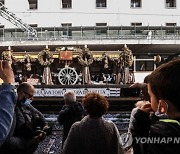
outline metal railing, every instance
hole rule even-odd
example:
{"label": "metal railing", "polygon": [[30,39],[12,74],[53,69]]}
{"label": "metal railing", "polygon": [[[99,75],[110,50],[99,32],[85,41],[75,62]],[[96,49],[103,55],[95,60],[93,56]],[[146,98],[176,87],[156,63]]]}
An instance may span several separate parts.
{"label": "metal railing", "polygon": [[127,26],[125,27],[121,26],[113,27],[105,26],[103,27],[39,27],[35,28],[37,32],[37,38],[32,38],[34,37],[29,36],[27,32],[23,32],[22,30],[17,28],[13,29],[8,29],[0,28],[0,41],[46,41],[67,40],[65,41],[72,40],[105,40],[119,40],[124,39],[128,40],[132,39],[153,40],[180,40],[180,27],[172,27],[162,26],[158,27],[141,26],[137,27]]}

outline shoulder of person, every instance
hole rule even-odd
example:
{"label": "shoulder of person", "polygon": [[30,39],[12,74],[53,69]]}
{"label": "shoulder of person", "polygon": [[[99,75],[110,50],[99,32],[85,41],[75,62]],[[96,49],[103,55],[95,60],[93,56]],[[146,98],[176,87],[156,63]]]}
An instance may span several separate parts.
{"label": "shoulder of person", "polygon": [[110,126],[115,127],[116,127],[115,123],[113,121],[109,120],[107,121]]}
{"label": "shoulder of person", "polygon": [[83,108],[82,104],[80,102],[76,102],[75,105],[81,108]]}
{"label": "shoulder of person", "polygon": [[180,136],[180,125],[179,125],[175,123],[170,122],[166,122],[159,120],[160,121],[156,121],[153,125],[152,123],[150,130],[151,134],[158,134],[164,136],[164,135],[167,136],[175,136],[173,135],[178,136]]}
{"label": "shoulder of person", "polygon": [[75,129],[77,129],[78,131],[81,126],[81,121],[76,121],[78,122],[73,123],[71,127],[71,129],[77,130]]}
{"label": "shoulder of person", "polygon": [[63,106],[61,110],[66,110],[70,108],[70,106],[71,105],[67,104]]}

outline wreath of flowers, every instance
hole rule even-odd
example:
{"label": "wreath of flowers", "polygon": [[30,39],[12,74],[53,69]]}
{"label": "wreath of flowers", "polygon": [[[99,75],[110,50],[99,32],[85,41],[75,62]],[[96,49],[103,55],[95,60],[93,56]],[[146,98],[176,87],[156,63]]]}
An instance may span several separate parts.
{"label": "wreath of flowers", "polygon": [[[54,60],[53,57],[53,53],[48,50],[42,50],[38,55],[38,59],[41,65],[43,66],[47,66],[51,64]],[[46,58],[44,62],[43,56],[46,55]]]}
{"label": "wreath of flowers", "polygon": [[83,59],[83,56],[86,55],[82,52],[81,52],[78,57],[78,62],[83,66],[88,66],[92,64],[94,59],[93,60],[93,56],[91,52],[89,52],[85,53],[89,56],[87,60]]}
{"label": "wreath of flowers", "polygon": [[119,54],[118,63],[122,64],[120,65],[124,64],[126,68],[127,67],[131,67],[133,63],[133,56],[132,51],[127,47],[122,48],[125,50],[123,51]]}
{"label": "wreath of flowers", "polygon": [[14,57],[12,51],[13,50],[5,50],[7,51],[3,51],[2,54],[3,60],[7,60],[8,61],[12,64],[13,59],[14,61]]}

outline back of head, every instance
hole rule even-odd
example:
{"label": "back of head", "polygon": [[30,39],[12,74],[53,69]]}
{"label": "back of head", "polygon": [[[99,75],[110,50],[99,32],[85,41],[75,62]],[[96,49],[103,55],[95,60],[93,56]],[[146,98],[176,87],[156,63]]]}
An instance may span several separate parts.
{"label": "back of head", "polygon": [[175,59],[177,60],[174,60],[162,65],[159,67],[154,71],[153,71],[148,79],[148,81],[150,85],[152,91],[159,101],[160,98],[161,99],[167,100],[171,102],[176,108],[176,109],[180,111],[180,105],[179,101],[180,91],[180,59]]}
{"label": "back of head", "polygon": [[[149,97],[147,86],[146,86],[142,88],[140,92],[140,96],[142,100],[149,101],[150,99],[150,95]],[[147,84],[150,76],[150,75],[149,73],[146,77],[145,75],[144,82],[145,83]]]}
{"label": "back of head", "polygon": [[148,82],[150,75],[149,73],[146,77],[145,75],[144,82],[144,83],[148,83]]}
{"label": "back of head", "polygon": [[82,103],[84,106],[84,107],[87,111],[87,112],[90,116],[91,117],[100,117],[107,112],[108,108],[109,108],[109,104],[105,97],[97,93],[89,93],[87,94],[86,94],[82,101]]}
{"label": "back of head", "polygon": [[70,104],[76,102],[76,94],[72,91],[68,91],[64,93],[64,100],[66,104]]}

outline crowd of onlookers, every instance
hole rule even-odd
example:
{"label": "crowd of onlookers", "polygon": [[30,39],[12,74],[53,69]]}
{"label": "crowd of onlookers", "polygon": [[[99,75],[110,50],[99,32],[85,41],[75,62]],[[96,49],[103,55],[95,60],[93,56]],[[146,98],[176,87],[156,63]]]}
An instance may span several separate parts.
{"label": "crowd of onlookers", "polygon": [[[180,152],[179,144],[180,140],[180,104],[179,100],[180,92],[180,58],[161,65],[147,77],[143,83],[136,83],[130,86],[133,88],[140,88],[142,92],[142,101],[137,103],[136,107],[132,112],[130,120],[128,132],[122,136],[119,132],[115,124],[111,121],[104,119],[103,116],[108,110],[109,104],[105,97],[96,93],[87,93],[83,98],[81,103],[77,102],[75,94],[73,91],[67,91],[64,95],[64,100],[65,104],[60,111],[57,120],[63,127],[62,154],[120,154],[131,148],[134,154],[166,154],[173,153],[179,154]],[[14,85],[14,74],[10,64],[6,61],[0,61],[0,77],[4,82],[0,89],[0,154],[9,154],[13,153],[20,154],[31,154],[35,152],[40,142],[44,140],[46,136],[50,134],[51,130],[42,113],[32,106],[31,104],[35,90],[34,86],[26,82],[22,83],[16,88]]]}

